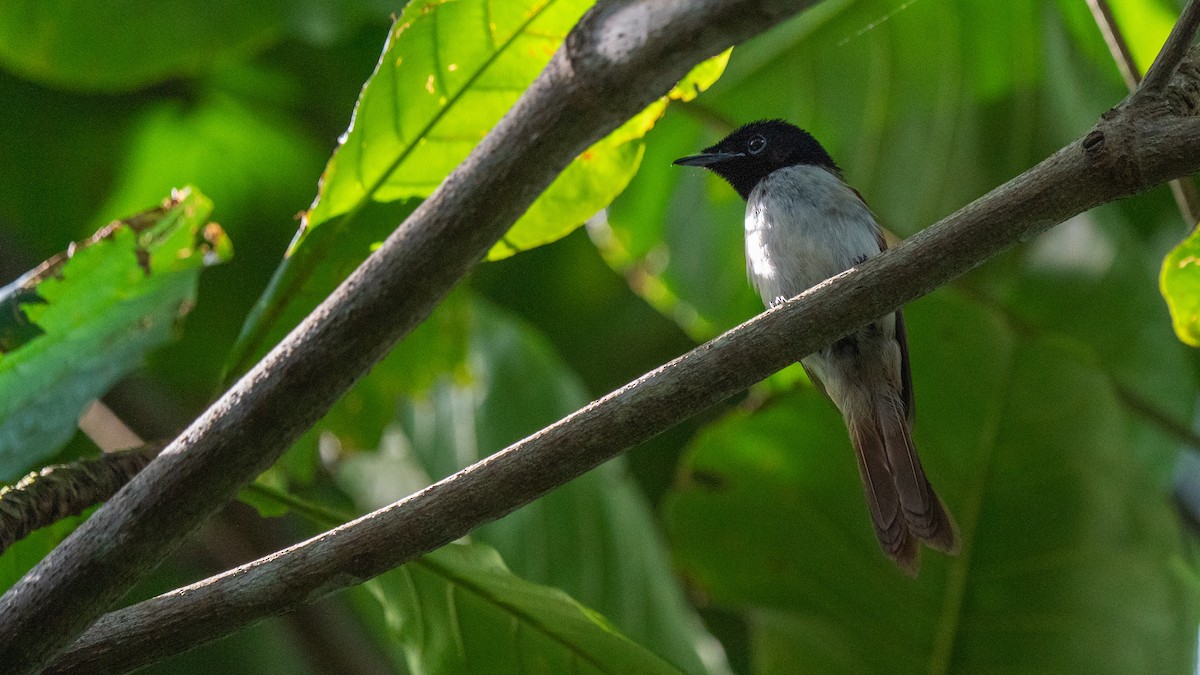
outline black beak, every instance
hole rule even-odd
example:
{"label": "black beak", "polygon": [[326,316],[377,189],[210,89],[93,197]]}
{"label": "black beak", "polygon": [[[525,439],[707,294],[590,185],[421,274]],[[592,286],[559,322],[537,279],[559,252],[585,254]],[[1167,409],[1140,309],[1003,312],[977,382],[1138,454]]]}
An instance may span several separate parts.
{"label": "black beak", "polygon": [[676,159],[672,165],[693,166],[708,167],[731,159],[745,156],[744,153],[732,152],[716,152],[712,153],[704,153]]}

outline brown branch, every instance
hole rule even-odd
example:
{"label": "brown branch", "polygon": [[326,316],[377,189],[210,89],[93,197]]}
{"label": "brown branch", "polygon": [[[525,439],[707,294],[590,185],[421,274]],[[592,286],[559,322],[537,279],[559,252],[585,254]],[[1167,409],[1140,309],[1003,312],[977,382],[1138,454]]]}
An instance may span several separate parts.
{"label": "brown branch", "polygon": [[718,337],[518,443],[406,499],[268,557],[213,578],[104,616],[52,667],[51,672],[107,672],[135,668],[227,634],[264,617],[286,611],[372,577],[433,550],[505,514],[785,366],[867,322],[954,279],[1002,251],[1063,220],[1102,203],[1143,191],[1170,179],[1200,170],[1200,117],[1180,118],[1148,96],[1139,104],[1122,105],[1107,113],[1089,133],[1033,168],[889,251]]}
{"label": "brown branch", "polygon": [[[1116,64],[1130,92],[1135,92],[1141,80],[1141,76],[1128,45],[1118,25],[1107,0],[1088,0],[1089,7]],[[1194,227],[1200,219],[1200,195],[1190,177],[1170,181],[1169,185],[1178,208],[1188,228]],[[1178,25],[1184,25],[1182,19]]]}
{"label": "brown branch", "polygon": [[1134,91],[1141,80],[1140,74],[1127,43],[1115,20],[1107,0],[1088,0],[1088,5],[1122,77],[1129,91]]}
{"label": "brown branch", "polygon": [[574,157],[667,91],[696,63],[772,26],[811,4],[813,0],[612,0],[600,2],[582,18],[536,81],[464,162],[338,289],[128,484],[0,599],[0,662],[10,674],[39,670],[257,474],[268,467],[398,340],[416,327]]}
{"label": "brown branch", "polygon": [[29,474],[13,485],[0,489],[0,553],[35,530],[48,526],[64,518],[80,514],[86,509],[109,499],[156,455],[162,446],[158,444],[104,454],[99,457],[80,460],[67,464],[52,465]]}

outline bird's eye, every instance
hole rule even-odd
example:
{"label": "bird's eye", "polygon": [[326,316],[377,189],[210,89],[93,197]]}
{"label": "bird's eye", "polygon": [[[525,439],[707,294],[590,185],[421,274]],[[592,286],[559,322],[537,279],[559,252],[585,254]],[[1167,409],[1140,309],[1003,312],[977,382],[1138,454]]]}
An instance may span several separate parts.
{"label": "bird's eye", "polygon": [[749,154],[756,155],[762,152],[765,148],[767,144],[766,138],[760,135],[756,135],[749,140],[747,148],[748,147]]}

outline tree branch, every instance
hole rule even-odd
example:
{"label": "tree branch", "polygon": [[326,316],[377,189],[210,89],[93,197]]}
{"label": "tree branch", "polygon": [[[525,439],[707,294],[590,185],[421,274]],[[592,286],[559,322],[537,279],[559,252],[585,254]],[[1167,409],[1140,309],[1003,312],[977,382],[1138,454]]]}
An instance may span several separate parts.
{"label": "tree branch", "polygon": [[94,505],[107,500],[150,462],[162,445],[148,445],[137,448],[115,451],[99,457],[83,459],[67,464],[52,465],[30,473],[14,485],[0,488],[0,555],[13,544],[36,530],[80,513]]}
{"label": "tree branch", "polygon": [[1117,25],[1109,4],[1107,0],[1088,0],[1088,5],[1107,45],[1115,63],[1129,91],[1134,91],[1141,80],[1140,74],[1127,43]]}
{"label": "tree branch", "polygon": [[[1127,43],[1115,20],[1108,0],[1088,0],[1088,5],[1127,87],[1130,92],[1135,92],[1141,80],[1141,76]],[[1190,178],[1171,180],[1169,186],[1186,225],[1189,229],[1195,226],[1200,218],[1200,197],[1194,184]]]}
{"label": "tree branch", "polygon": [[811,4],[814,0],[610,0],[600,2],[582,18],[536,81],[472,153],[414,213],[336,291],[138,475],[0,599],[0,661],[11,674],[38,670],[256,475],[267,468],[399,339],[414,329],[573,158],[671,88],[694,64],[770,27]]}
{"label": "tree branch", "polygon": [[229,633],[263,617],[282,612],[370,578],[435,549],[511,511],[703,409],[718,402],[860,326],[952,280],[1013,245],[1087,209],[1200,170],[1200,117],[1182,117],[1151,96],[1111,109],[1087,134],[1021,175],[880,256],[835,277],[678,358],[520,442],[401,501],[263,559],[202,582],[106,615],[55,664],[50,672],[118,671],[138,667]]}

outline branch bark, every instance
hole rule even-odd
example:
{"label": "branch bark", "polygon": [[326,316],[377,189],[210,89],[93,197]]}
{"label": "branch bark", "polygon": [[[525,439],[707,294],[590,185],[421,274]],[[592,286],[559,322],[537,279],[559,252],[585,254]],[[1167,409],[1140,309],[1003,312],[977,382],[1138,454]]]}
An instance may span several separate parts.
{"label": "branch bark", "polygon": [[575,156],[671,88],[694,64],[772,26],[816,0],[611,0],[599,3],[577,25],[541,75],[506,116],[421,207],[310,316],[161,453],[152,463],[0,599],[0,661],[11,674],[39,670],[253,477],[268,467],[398,340],[418,324]]}
{"label": "branch bark", "polygon": [[[1130,92],[1136,91],[1141,80],[1141,76],[1128,45],[1118,25],[1107,0],[1087,0],[1095,21],[1103,36],[1115,63]],[[1190,178],[1171,180],[1169,184],[1186,226],[1191,230],[1200,218],[1200,196]],[[1177,24],[1176,31],[1185,31],[1180,35],[1187,35],[1189,21],[1195,21],[1195,15],[1185,15]],[[1165,46],[1163,52],[1170,61],[1170,50]],[[1173,43],[1169,39],[1168,46]]]}
{"label": "branch bark", "polygon": [[[256,562],[102,617],[52,668],[51,672],[106,672],[134,668],[229,633],[267,615],[283,612],[401,565],[511,511],[695,413],[739,391],[800,357],[940,286],[1008,248],[1082,211],[1200,170],[1200,119],[1196,103],[1200,85],[1200,48],[1191,48],[1184,69],[1158,94],[1137,93],[1107,113],[1087,134],[1026,172],[884,254],[826,282],[703,345],[516,444],[404,500]],[[1167,104],[1186,94],[1192,105]]]}

